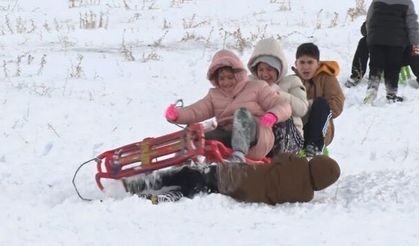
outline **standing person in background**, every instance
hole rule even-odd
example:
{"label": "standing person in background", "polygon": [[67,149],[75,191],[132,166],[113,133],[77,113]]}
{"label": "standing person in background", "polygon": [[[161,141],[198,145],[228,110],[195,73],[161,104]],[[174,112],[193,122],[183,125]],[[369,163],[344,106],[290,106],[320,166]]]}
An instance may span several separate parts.
{"label": "standing person in background", "polygon": [[302,80],[307,92],[307,97],[309,101],[309,109],[304,118],[304,125],[305,153],[306,157],[312,157],[323,153],[323,148],[331,143],[334,135],[334,130],[333,119],[339,116],[342,112],[345,98],[339,83],[336,77],[339,72],[339,65],[334,61],[320,61],[320,52],[317,46],[312,43],[303,43],[297,48],[295,66],[293,69]]}
{"label": "standing person in background", "polygon": [[[351,75],[349,79],[345,82],[345,86],[348,88],[354,87],[358,85],[364,76],[366,72],[367,65],[369,58],[369,51],[367,41],[366,21],[362,23],[361,29],[361,33],[363,36],[359,41],[354,55],[352,64]],[[410,86],[416,89],[419,88],[419,56],[415,55],[411,52],[413,47],[409,44],[409,46],[404,50],[402,63],[402,67],[406,66],[410,66],[413,73],[416,77],[416,80],[408,80]]]}
{"label": "standing person in background", "polygon": [[419,55],[419,27],[415,10],[412,0],[373,0],[368,10],[366,25],[367,31],[367,39],[370,56],[370,74],[368,82],[367,93],[363,103],[372,103],[376,98],[381,76],[384,75],[384,79],[386,88],[386,97],[389,102],[401,102],[405,99],[397,95],[399,75],[401,69],[403,57],[403,53],[409,42],[412,46],[411,55]]}
{"label": "standing person in background", "polygon": [[248,62],[247,66],[251,73],[250,79],[257,79],[266,81],[272,88],[281,93],[290,103],[292,111],[292,117],[284,122],[279,122],[273,126],[273,130],[275,137],[274,147],[268,156],[274,156],[279,153],[283,152],[294,153],[298,153],[303,147],[304,143],[303,126],[302,117],[306,114],[308,107],[308,102],[305,88],[300,78],[295,75],[286,76],[288,69],[288,63],[279,42],[273,38],[269,38],[258,41]]}

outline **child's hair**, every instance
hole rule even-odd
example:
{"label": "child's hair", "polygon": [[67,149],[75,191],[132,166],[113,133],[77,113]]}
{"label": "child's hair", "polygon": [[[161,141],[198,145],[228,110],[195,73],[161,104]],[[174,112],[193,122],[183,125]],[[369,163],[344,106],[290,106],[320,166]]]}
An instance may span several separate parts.
{"label": "child's hair", "polygon": [[303,43],[297,48],[296,55],[296,59],[300,58],[300,57],[305,55],[316,59],[318,62],[320,57],[320,52],[318,47],[313,43]]}
{"label": "child's hair", "polygon": [[219,74],[223,71],[228,71],[234,73],[236,73],[242,71],[241,69],[235,69],[230,66],[224,66],[219,68],[214,72],[214,73],[212,77],[217,80],[219,76]]}
{"label": "child's hair", "polygon": [[228,66],[224,66],[219,68],[215,71],[214,75],[215,73],[216,78],[218,78],[220,73],[223,71],[228,71],[232,73],[234,73],[234,71],[232,67]]}

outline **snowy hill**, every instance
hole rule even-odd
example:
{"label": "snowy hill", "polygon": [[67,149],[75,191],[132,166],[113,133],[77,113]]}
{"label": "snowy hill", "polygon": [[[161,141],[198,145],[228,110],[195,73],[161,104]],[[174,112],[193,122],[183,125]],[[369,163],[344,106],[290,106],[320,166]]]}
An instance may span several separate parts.
{"label": "snowy hill", "polygon": [[[313,202],[302,204],[286,204],[274,206],[240,203],[219,194],[203,195],[192,200],[184,199],[176,203],[165,203],[157,206],[135,197],[108,198],[99,192],[94,181],[94,166],[82,170],[77,181],[85,194],[104,201],[84,202],[78,198],[71,183],[74,172],[81,163],[107,150],[152,136],[157,136],[178,130],[177,126],[165,122],[163,113],[166,106],[181,97],[187,105],[205,95],[210,85],[205,76],[212,55],[221,48],[233,49],[246,63],[256,42],[262,38],[272,36],[281,39],[289,64],[293,64],[296,47],[301,43],[312,41],[320,46],[322,60],[337,60],[342,68],[338,78],[342,84],[349,76],[352,54],[361,35],[359,29],[366,16],[361,14],[371,2],[354,1],[266,0],[251,1],[229,0],[52,0],[0,0],[0,59],[1,63],[0,74],[0,245],[419,245],[419,234],[416,229],[419,219],[419,136],[417,132],[419,91],[406,86],[400,88],[400,93],[409,99],[403,103],[368,106],[362,104],[366,83],[352,89],[343,88],[346,98],[344,112],[335,122],[337,135],[329,148],[332,157],[340,163],[342,174],[338,182],[326,190],[316,193]],[[380,88],[379,96],[383,97],[384,89]]]}

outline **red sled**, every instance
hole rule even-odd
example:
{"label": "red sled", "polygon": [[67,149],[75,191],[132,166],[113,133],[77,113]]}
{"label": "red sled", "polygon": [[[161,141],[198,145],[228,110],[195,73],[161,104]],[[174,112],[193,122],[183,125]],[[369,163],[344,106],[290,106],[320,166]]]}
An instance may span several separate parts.
{"label": "red sled", "polygon": [[[108,179],[119,180],[146,172],[150,172],[171,166],[178,166],[183,165],[190,160],[197,162],[199,157],[204,157],[206,163],[222,163],[229,157],[232,152],[230,148],[225,147],[221,142],[214,140],[206,140],[204,136],[205,132],[204,126],[200,123],[190,125],[179,131],[158,137],[151,137],[143,139],[142,141],[130,144],[102,153],[95,158],[84,163],[79,167],[92,161],[96,161],[97,168],[97,172],[95,177],[98,188],[103,191],[104,187],[102,183],[102,179]],[[246,163],[251,164],[265,164],[271,162],[270,158],[265,157],[261,160],[256,160],[246,159]],[[74,182],[76,173],[73,178],[73,183],[79,196],[83,199],[78,192]]]}

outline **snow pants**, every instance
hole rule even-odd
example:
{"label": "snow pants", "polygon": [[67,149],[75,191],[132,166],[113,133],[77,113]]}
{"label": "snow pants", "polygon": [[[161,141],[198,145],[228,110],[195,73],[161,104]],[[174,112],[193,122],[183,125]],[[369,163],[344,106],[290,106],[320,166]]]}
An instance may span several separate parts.
{"label": "snow pants", "polygon": [[370,74],[369,78],[381,78],[382,74],[384,74],[384,79],[387,93],[397,94],[398,87],[399,75],[403,62],[403,56],[405,49],[404,47],[389,46],[381,45],[373,45],[369,46],[370,56]]}
{"label": "snow pants", "polygon": [[326,134],[331,116],[332,116],[330,107],[326,99],[322,97],[319,97],[314,100],[309,114],[308,119],[303,128],[304,132],[304,147],[310,144],[317,146],[319,150],[323,150],[324,144],[324,137]]}

